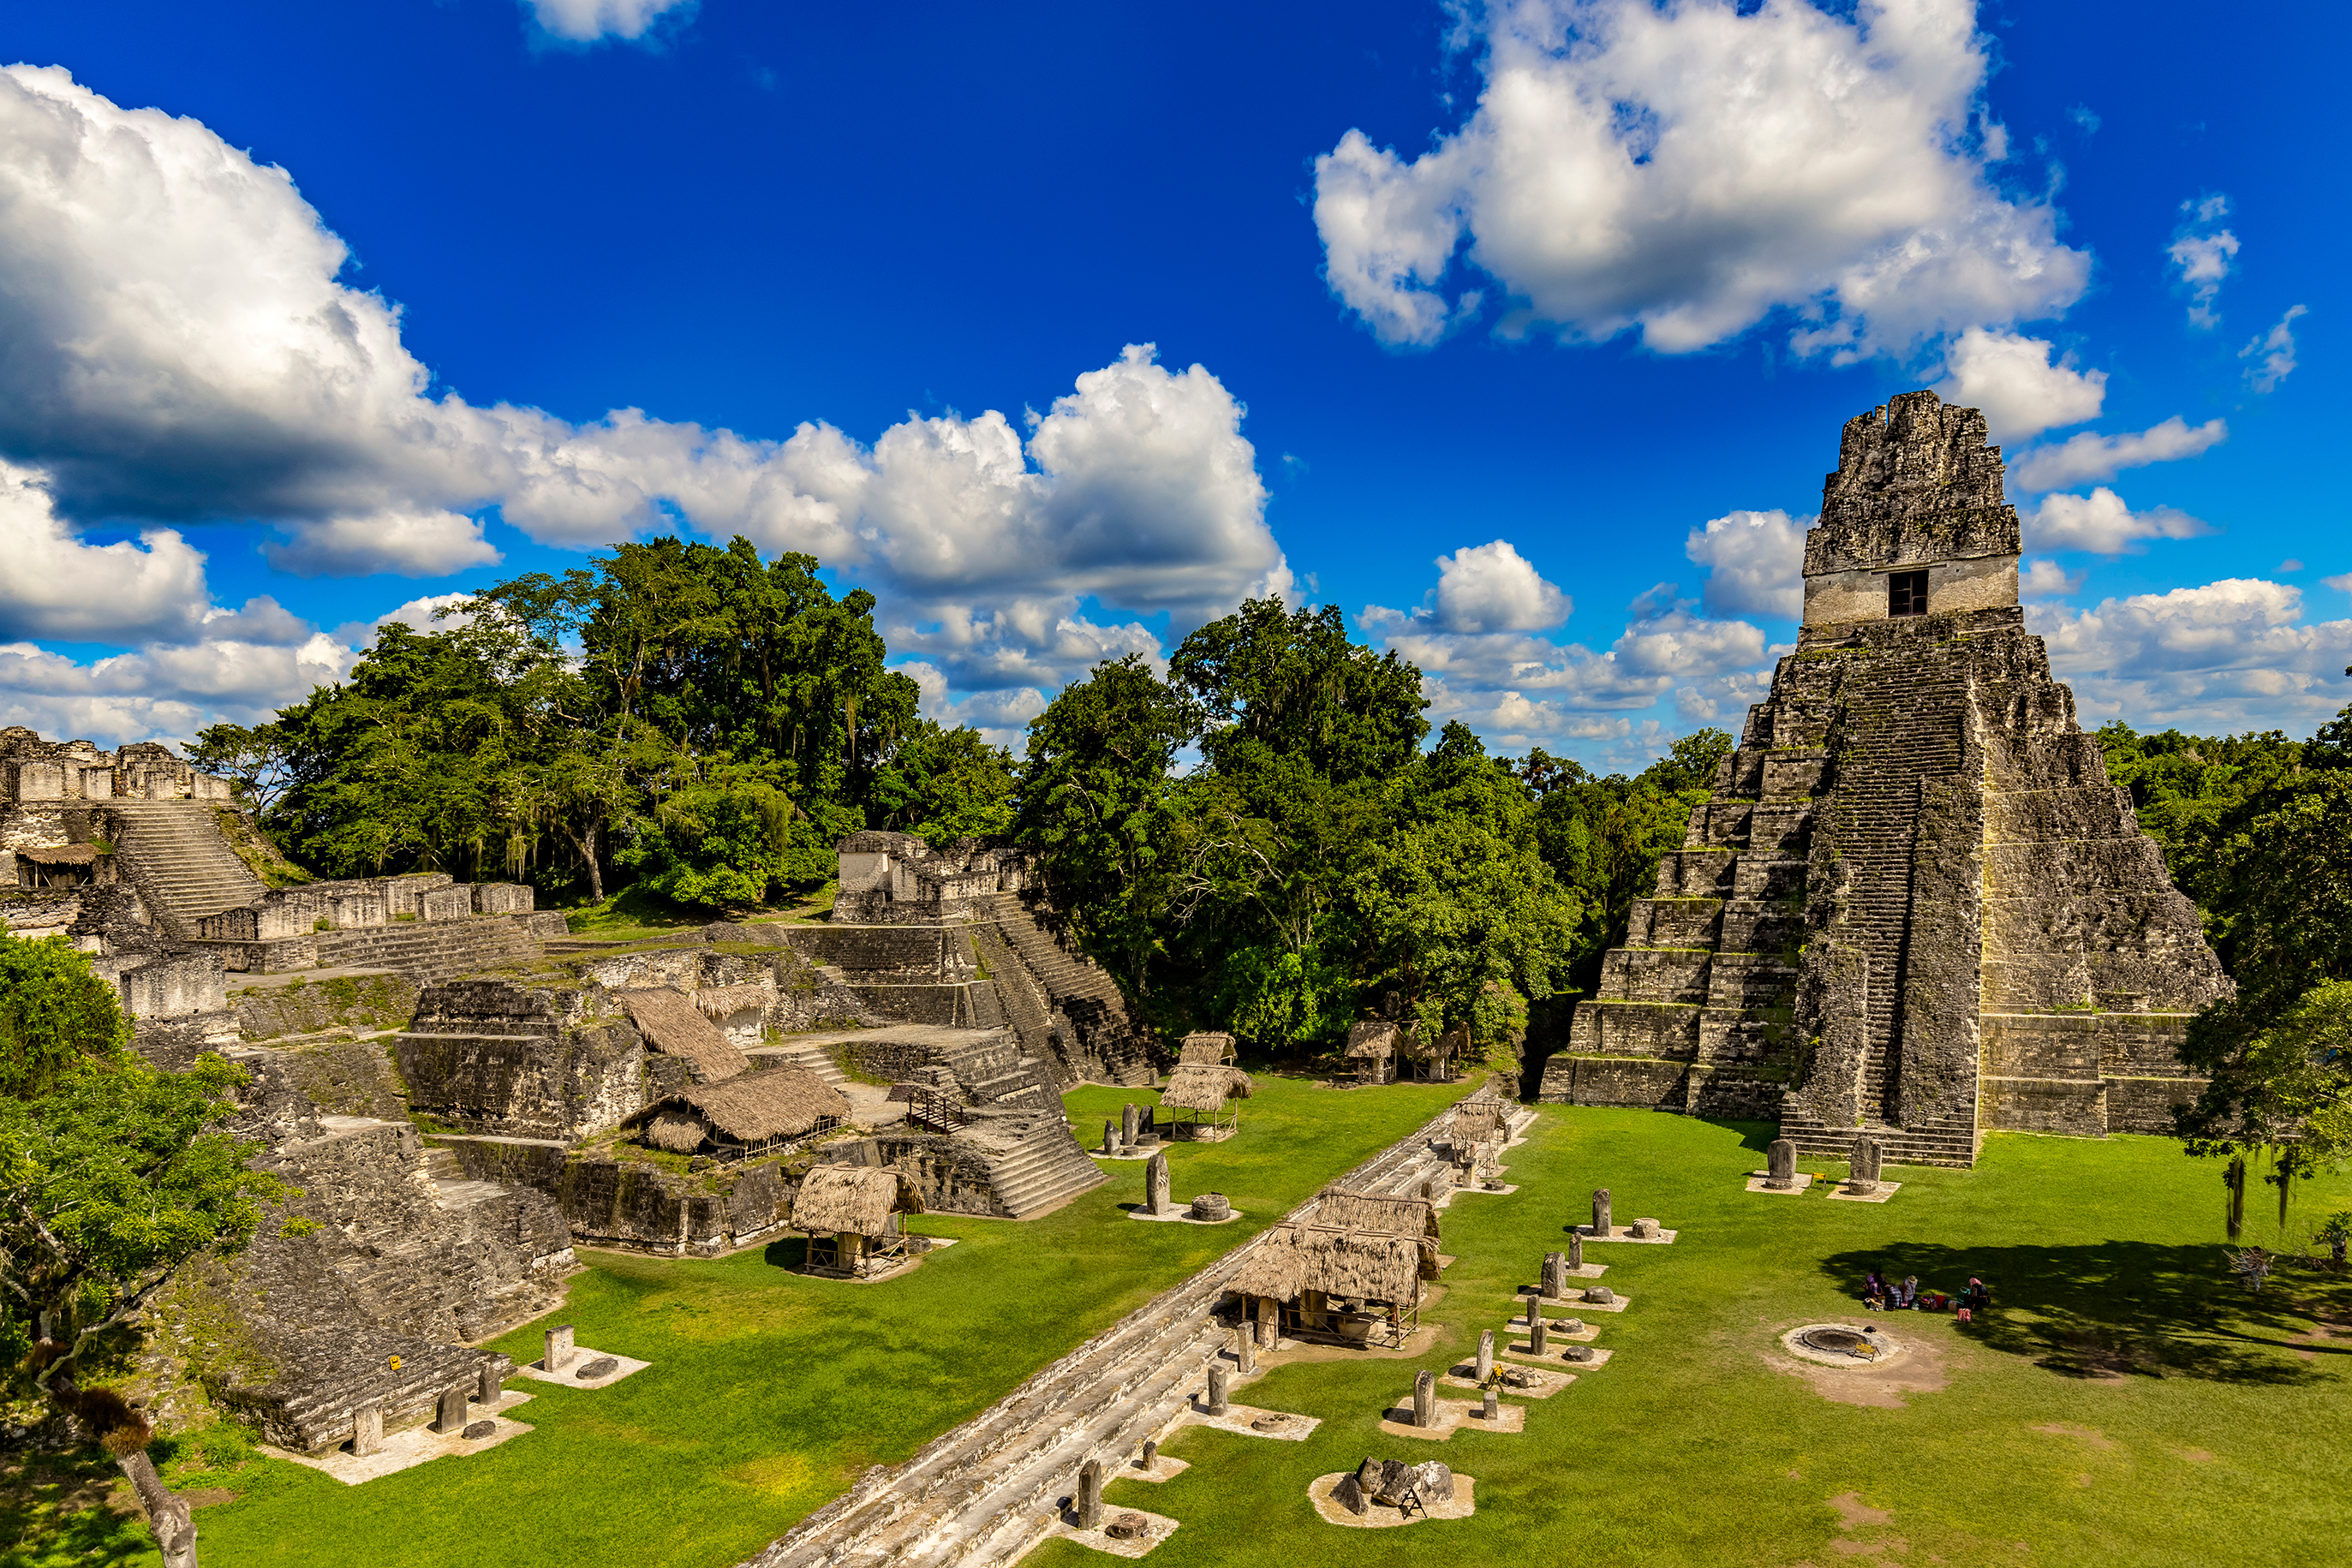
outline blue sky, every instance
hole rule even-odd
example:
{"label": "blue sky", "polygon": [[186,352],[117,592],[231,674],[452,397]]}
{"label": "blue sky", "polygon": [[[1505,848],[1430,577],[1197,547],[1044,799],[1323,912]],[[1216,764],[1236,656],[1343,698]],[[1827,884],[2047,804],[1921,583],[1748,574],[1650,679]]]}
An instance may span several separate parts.
{"label": "blue sky", "polygon": [[92,4],[0,11],[0,719],[111,742],[257,717],[345,672],[380,617],[661,528],[809,550],[883,598],[880,621],[936,713],[1011,740],[1056,686],[1106,654],[1163,652],[1197,622],[1268,589],[1341,606],[1363,635],[1423,664],[1435,717],[1464,716],[1504,751],[1538,744],[1606,767],[1635,766],[1697,723],[1736,724],[1791,639],[1797,547],[1847,416],[1923,384],[1988,409],[2026,520],[2032,619],[2091,722],[2306,732],[2352,695],[2352,551],[2345,548],[2338,300],[2347,223],[2331,73],[2352,33],[2336,7],[2219,23],[2208,6],[1545,3],[1509,5],[824,7],[723,0],[401,0],[355,6]]}

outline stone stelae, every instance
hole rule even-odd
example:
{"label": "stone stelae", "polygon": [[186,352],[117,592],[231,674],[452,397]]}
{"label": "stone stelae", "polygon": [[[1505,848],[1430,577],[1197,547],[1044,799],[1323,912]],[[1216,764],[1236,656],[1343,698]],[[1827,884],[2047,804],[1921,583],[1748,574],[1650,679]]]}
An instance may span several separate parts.
{"label": "stone stelae", "polygon": [[2144,834],[2018,605],[2020,528],[1982,414],[1918,391],[1850,420],[1805,552],[1803,629],[1675,852],[1662,860],[1654,897],[1634,904],[1625,946],[1609,954],[1596,995],[1575,1009],[1569,1047],[1547,1063],[1541,1098],[1557,1103],[1643,1105],[1709,1115],[1774,1115],[1800,1155],[1841,1156],[1861,1129],[1895,1162],[1970,1165],[1986,1128],[2099,1135],[2110,1130],[2160,1131],[2200,1087],[2177,1057],[2190,1014],[2230,989],[2190,903],[2171,885],[2159,847]]}

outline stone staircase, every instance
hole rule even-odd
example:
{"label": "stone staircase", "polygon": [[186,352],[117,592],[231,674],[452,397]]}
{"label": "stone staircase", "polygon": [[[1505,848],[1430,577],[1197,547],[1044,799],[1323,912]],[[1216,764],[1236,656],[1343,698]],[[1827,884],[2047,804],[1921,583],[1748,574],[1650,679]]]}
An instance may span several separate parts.
{"label": "stone staircase", "polygon": [[802,1068],[836,1090],[847,1093],[856,1084],[840,1068],[829,1052],[814,1043],[795,1042],[788,1037],[762,1049],[761,1054],[787,1064]]}
{"label": "stone staircase", "polygon": [[[1036,919],[1018,895],[1002,893],[987,899],[980,916],[1077,1032],[1086,1055],[1097,1059],[1115,1084],[1144,1088],[1156,1081],[1157,1072],[1150,1058],[1150,1039],[1132,1019],[1125,998],[1110,974],[1062,946]],[[998,987],[1010,1018],[1031,1044],[1022,1014],[1026,1009],[1013,977]]]}
{"label": "stone staircase", "polygon": [[1060,1113],[1060,1092],[1044,1059],[1003,1048],[1004,1035],[981,1032],[940,1048],[937,1060],[977,1105],[999,1104]]}
{"label": "stone staircase", "polygon": [[1964,1118],[1948,1118],[1925,1127],[1909,1129],[1874,1124],[1859,1127],[1837,1128],[1793,1107],[1782,1110],[1780,1134],[1792,1142],[1799,1155],[1842,1160],[1850,1158],[1855,1138],[1866,1133],[1878,1142],[1885,1163],[1967,1168],[1973,1166],[1979,1151],[1980,1136],[1975,1126]]}
{"label": "stone staircase", "polygon": [[148,800],[113,799],[104,805],[121,825],[114,856],[168,935],[184,941],[194,938],[197,919],[256,901],[267,891],[221,834],[213,803],[202,800]]}
{"label": "stone staircase", "polygon": [[425,984],[462,977],[496,968],[529,966],[541,962],[543,950],[538,940],[530,936],[521,916],[486,915],[445,922],[397,922],[384,926],[319,933],[315,938],[318,959],[324,966],[399,970]]}
{"label": "stone staircase", "polygon": [[991,1184],[997,1200],[1012,1218],[1027,1218],[1108,1181],[1102,1169],[1081,1150],[1058,1110],[1024,1118],[976,1116],[964,1134],[984,1148]]}
{"label": "stone staircase", "polygon": [[1836,822],[1838,853],[1855,867],[1848,915],[1853,939],[1867,954],[1866,1048],[1862,1066],[1859,1103],[1871,1122],[1895,1119],[1902,1022],[1899,989],[1909,943],[1913,893],[1913,858],[1921,780],[1957,777],[1962,763],[1962,722],[1968,690],[1945,661],[1912,653],[1874,657],[1857,671],[1849,686],[1845,751],[1829,809]]}
{"label": "stone staircase", "polygon": [[[940,1437],[902,1465],[870,1471],[847,1494],[805,1519],[751,1561],[749,1568],[1006,1568],[1036,1545],[1055,1524],[1058,1498],[1076,1492],[1078,1467],[1090,1457],[1117,1461],[1145,1439],[1164,1437],[1204,1386],[1207,1370],[1226,1355],[1235,1331],[1214,1314],[1227,1283],[1259,1241],[1254,1239],[1041,1371],[976,1418]],[[1397,1190],[1444,1166],[1429,1147],[1442,1133],[1450,1112],[1339,1178],[1339,1184],[1360,1189]],[[1302,1217],[1319,1200],[1311,1199],[1292,1214]]]}

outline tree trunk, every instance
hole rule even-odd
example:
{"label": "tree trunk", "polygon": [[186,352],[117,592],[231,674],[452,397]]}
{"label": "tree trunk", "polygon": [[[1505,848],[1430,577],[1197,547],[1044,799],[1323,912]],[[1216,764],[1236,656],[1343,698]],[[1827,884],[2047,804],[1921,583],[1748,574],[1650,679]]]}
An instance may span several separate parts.
{"label": "tree trunk", "polygon": [[604,896],[600,870],[597,859],[596,845],[599,831],[599,824],[592,822],[577,835],[576,842],[582,855],[591,886],[592,903],[601,903]]}
{"label": "tree trunk", "polygon": [[2226,1219],[2227,1238],[2233,1243],[2240,1239],[2243,1225],[2246,1166],[2243,1156],[2232,1156],[2225,1172],[2225,1182],[2229,1194]]}
{"label": "tree trunk", "polygon": [[163,1486],[146,1450],[141,1449],[118,1457],[118,1465],[131,1481],[149,1521],[165,1568],[197,1568],[196,1531],[188,1504]]}

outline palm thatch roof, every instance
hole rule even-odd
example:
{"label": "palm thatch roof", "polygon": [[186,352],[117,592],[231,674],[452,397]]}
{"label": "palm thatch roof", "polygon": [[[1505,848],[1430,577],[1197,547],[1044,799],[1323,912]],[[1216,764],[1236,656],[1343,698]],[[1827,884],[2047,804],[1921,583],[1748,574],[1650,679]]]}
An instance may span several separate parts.
{"label": "palm thatch roof", "polygon": [[1342,1228],[1401,1235],[1436,1241],[1440,1236],[1438,1211],[1434,1204],[1422,1197],[1408,1195],[1378,1195],[1334,1186],[1325,1190],[1314,1216],[1317,1224]]}
{"label": "palm thatch roof", "polygon": [[1451,1135],[1456,1144],[1484,1141],[1496,1136],[1503,1124],[1507,1113],[1502,1102],[1475,1099],[1464,1103],[1454,1111],[1451,1124]]}
{"label": "palm thatch roof", "polygon": [[1252,1249],[1230,1282],[1230,1289],[1244,1294],[1292,1301],[1311,1290],[1328,1295],[1402,1303],[1417,1301],[1419,1281],[1434,1275],[1424,1271],[1423,1244],[1412,1237],[1316,1225],[1288,1224],[1276,1227]]}
{"label": "palm thatch roof", "polygon": [[891,1214],[923,1212],[919,1189],[911,1179],[894,1168],[841,1165],[818,1165],[806,1174],[793,1204],[792,1225],[796,1228],[816,1234],[846,1233],[872,1237],[885,1234]]}
{"label": "palm thatch roof", "polygon": [[677,1110],[666,1108],[656,1112],[647,1122],[643,1130],[644,1140],[654,1146],[675,1153],[692,1154],[699,1151],[709,1135],[709,1125],[702,1118]]}
{"label": "palm thatch roof", "polygon": [[688,1061],[698,1082],[708,1084],[732,1078],[748,1071],[751,1062],[699,1009],[686,993],[667,986],[653,988],[619,990],[614,994],[638,1030],[656,1050]]}
{"label": "palm thatch roof", "polygon": [[20,858],[42,864],[63,865],[92,863],[101,852],[95,845],[85,843],[70,843],[62,845],[19,847],[14,852]]}
{"label": "palm thatch roof", "polygon": [[753,984],[699,988],[689,998],[698,1012],[714,1020],[748,1010],[765,1009],[772,996],[765,988]]}
{"label": "palm thatch roof", "polygon": [[1235,1057],[1234,1041],[1232,1034],[1216,1031],[1204,1031],[1186,1035],[1181,1041],[1180,1065],[1186,1066],[1202,1065],[1214,1066],[1232,1063]]}
{"label": "palm thatch roof", "polygon": [[825,1119],[847,1120],[852,1109],[841,1092],[804,1069],[786,1065],[712,1083],[688,1085],[638,1113],[646,1122],[644,1136],[657,1146],[683,1153],[695,1152],[706,1142],[722,1138],[741,1145],[761,1145],[810,1133]]}
{"label": "palm thatch roof", "polygon": [[1395,1023],[1385,1020],[1370,1020],[1358,1023],[1351,1028],[1345,1056],[1350,1060],[1382,1059],[1392,1054],[1400,1030]]}
{"label": "palm thatch roof", "polygon": [[1229,1098],[1248,1099],[1255,1091],[1250,1075],[1233,1066],[1178,1064],[1160,1097],[1162,1106],[1207,1113],[1220,1112]]}
{"label": "palm thatch roof", "polygon": [[1411,1060],[1425,1061],[1442,1061],[1467,1050],[1465,1031],[1456,1028],[1434,1036],[1421,1036],[1411,1030],[1402,1031],[1398,1043],[1402,1052]]}

